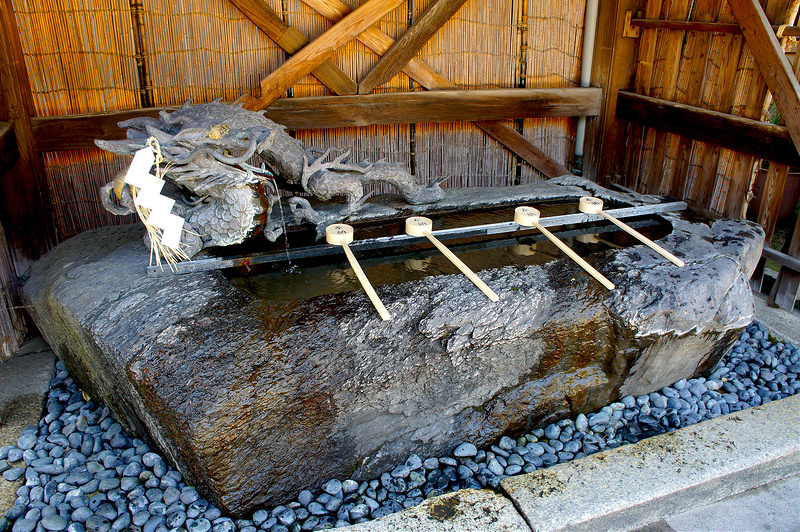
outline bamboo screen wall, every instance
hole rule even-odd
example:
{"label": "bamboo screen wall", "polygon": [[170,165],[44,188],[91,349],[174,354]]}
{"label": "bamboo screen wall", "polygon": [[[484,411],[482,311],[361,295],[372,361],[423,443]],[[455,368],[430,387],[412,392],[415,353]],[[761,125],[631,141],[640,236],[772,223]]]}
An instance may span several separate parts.
{"label": "bamboo screen wall", "polygon": [[[633,91],[640,94],[760,120],[765,106],[767,87],[759,72],[749,47],[741,34],[641,28]],[[743,217],[742,206],[746,199],[758,161],[754,157],[633,124],[629,126],[622,183],[641,192],[671,195],[691,202],[716,214],[735,217]],[[737,22],[725,0],[642,0],[640,8],[643,18],[732,23]],[[792,24],[797,14],[797,3],[790,0],[761,0],[765,12],[773,25]]]}
{"label": "bamboo screen wall", "polygon": [[[38,117],[180,104],[191,98],[197,103],[219,98],[230,101],[245,93],[258,97],[259,81],[286,61],[285,53],[227,0],[71,0],[13,0]],[[461,89],[530,87],[535,88],[578,87],[585,1],[579,0],[548,2],[517,0],[498,2],[469,0],[420,52],[419,57]],[[506,186],[543,179],[541,175],[470,123],[422,124],[414,124],[295,132],[306,145],[353,148],[354,159],[384,157],[407,164],[422,183],[447,177],[446,186]],[[95,150],[44,153],[59,240],[94,227],[121,222],[119,218],[104,212],[97,197],[97,190],[127,164],[127,160]],[[570,168],[574,146],[575,119],[549,118],[508,122],[555,160]],[[333,25],[299,0],[266,0],[273,9],[311,41]],[[358,82],[377,62],[378,56],[355,40],[339,51],[331,60]],[[428,8],[433,0],[409,0],[380,21],[379,28],[395,39]],[[310,74],[291,89],[289,96],[317,96],[331,93]],[[424,90],[402,73],[375,90],[379,92]],[[363,3],[357,0],[344,0],[351,9]]]}

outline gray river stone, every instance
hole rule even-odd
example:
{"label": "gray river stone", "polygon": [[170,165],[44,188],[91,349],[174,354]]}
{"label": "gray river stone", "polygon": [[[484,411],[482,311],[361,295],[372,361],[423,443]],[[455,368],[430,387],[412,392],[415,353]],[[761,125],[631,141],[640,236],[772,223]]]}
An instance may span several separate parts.
{"label": "gray river stone", "polygon": [[[480,447],[493,443],[502,434],[520,434],[527,429],[595,410],[620,398],[652,393],[678,380],[708,373],[754,315],[748,279],[760,255],[764,232],[757,225],[739,221],[691,222],[678,215],[663,215],[674,230],[659,242],[688,263],[680,269],[642,245],[587,256],[618,287],[609,292],[566,258],[537,265],[482,270],[480,277],[498,293],[501,302],[492,304],[462,275],[446,275],[376,288],[393,319],[382,322],[362,290],[292,302],[263,300],[237,289],[219,271],[157,277],[147,276],[148,251],[141,246],[143,229],[138,225],[113,227],[87,232],[60,244],[34,266],[24,289],[24,300],[41,332],[88,395],[104,400],[127,430],[160,450],[203,495],[236,516],[282,501],[307,487],[317,488],[332,478],[369,479],[403,461],[411,454],[442,457],[464,440]],[[631,201],[585,180],[566,178],[543,183],[541,197],[575,202],[582,195]],[[558,457],[545,453],[540,460],[553,462]]]}

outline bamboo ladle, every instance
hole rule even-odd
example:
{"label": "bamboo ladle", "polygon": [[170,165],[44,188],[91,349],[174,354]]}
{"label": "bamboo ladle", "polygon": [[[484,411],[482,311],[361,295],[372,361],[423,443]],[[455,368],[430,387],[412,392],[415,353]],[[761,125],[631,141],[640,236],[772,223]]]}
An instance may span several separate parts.
{"label": "bamboo ladle", "polygon": [[579,211],[589,214],[599,214],[601,215],[637,239],[681,268],[686,264],[680,259],[623,222],[603,211],[603,202],[601,199],[587,196],[579,199]]}
{"label": "bamboo ladle", "polygon": [[539,223],[540,213],[537,209],[530,207],[524,206],[515,208],[515,214],[514,221],[519,225],[536,227],[540,231],[562,251],[576,262],[594,278],[609,290],[613,290],[615,285],[578,255],[559,239],[545,228]]}
{"label": "bamboo ladle", "polygon": [[432,224],[432,219],[419,216],[407,218],[405,226],[406,233],[412,236],[425,236],[432,243],[456,266],[488,297],[495,302],[499,301],[499,296],[487,285],[465,264],[443,244],[431,234]]}
{"label": "bamboo ladle", "polygon": [[352,242],[354,237],[354,231],[352,226],[345,224],[332,224],[326,227],[326,241],[330,244],[342,246],[349,262],[363,288],[376,309],[383,320],[389,320],[391,316],[377,295],[349,247],[348,244]]}

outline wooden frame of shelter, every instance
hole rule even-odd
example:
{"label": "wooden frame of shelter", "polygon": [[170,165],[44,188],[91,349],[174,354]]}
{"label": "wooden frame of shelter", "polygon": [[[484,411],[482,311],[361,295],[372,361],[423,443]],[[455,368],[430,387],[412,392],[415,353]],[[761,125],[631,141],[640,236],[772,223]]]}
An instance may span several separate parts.
{"label": "wooden frame of shelter", "polygon": [[[364,0],[354,10],[339,0],[303,0],[303,7],[333,24],[312,40],[308,29],[293,26],[265,0],[227,0],[290,57],[260,80],[260,93],[238,98],[249,109],[264,109],[269,117],[293,130],[333,129],[369,125],[469,122],[496,140],[518,161],[530,165],[547,178],[570,173],[570,161],[553,155],[525,135],[520,121],[534,117],[588,117],[583,174],[605,185],[616,183],[644,193],[670,194],[701,209],[728,216],[744,215],[756,160],[771,161],[757,219],[771,237],[789,167],[800,167],[800,86],[797,81],[798,59],[792,67],[784,53],[788,43],[800,34],[797,19],[800,0],[614,0],[600,3],[590,87],[526,86],[522,71],[515,87],[464,90],[421,59],[420,51],[463,7],[467,0],[427,0],[425,9],[395,40],[377,27],[388,12],[414,0]],[[7,301],[5,322],[16,332],[24,328],[15,302],[15,275],[64,236],[56,228],[44,153],[92,148],[94,138],[122,138],[116,122],[135,116],[156,115],[162,107],[155,106],[146,59],[142,0],[129,1],[140,90],[139,108],[38,117],[13,0],[0,1],[0,185],[0,217],[7,249],[2,288]],[[800,278],[793,258],[800,252],[800,230],[796,230],[786,254],[778,256],[784,269],[772,299],[782,306],[793,304]],[[336,54],[351,42],[380,59],[357,81],[336,62]],[[328,89],[331,96],[282,97],[309,74]],[[768,124],[760,120],[768,93],[781,113],[783,124]],[[400,74],[413,81],[415,90],[375,91]],[[520,30],[519,53],[530,53],[529,38]],[[528,1],[519,1],[524,16]]]}

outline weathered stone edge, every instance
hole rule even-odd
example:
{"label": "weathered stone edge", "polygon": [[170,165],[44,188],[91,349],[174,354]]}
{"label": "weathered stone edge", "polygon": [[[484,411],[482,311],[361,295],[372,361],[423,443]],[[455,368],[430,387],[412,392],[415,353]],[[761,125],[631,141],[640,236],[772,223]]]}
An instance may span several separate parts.
{"label": "weathered stone edge", "polygon": [[611,530],[628,531],[693,508],[705,505],[800,472],[800,395],[727,415],[613,450],[522,476],[505,479],[500,486],[535,532]]}

